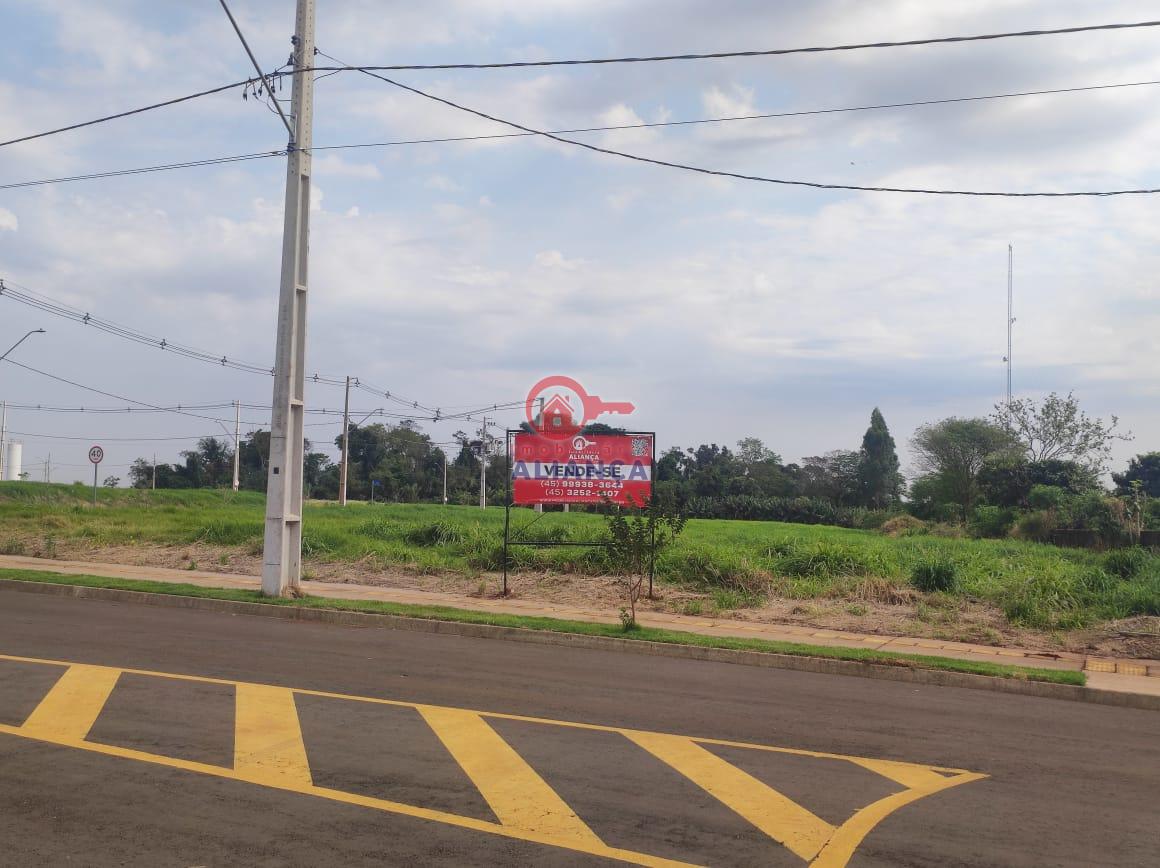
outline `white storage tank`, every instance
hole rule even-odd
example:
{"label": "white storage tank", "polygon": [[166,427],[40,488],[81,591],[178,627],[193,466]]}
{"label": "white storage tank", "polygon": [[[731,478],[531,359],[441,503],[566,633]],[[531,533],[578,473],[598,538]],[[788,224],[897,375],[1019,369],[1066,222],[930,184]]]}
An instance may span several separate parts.
{"label": "white storage tank", "polygon": [[19,480],[22,469],[22,442],[9,441],[7,445],[7,454],[4,467],[5,473],[5,479],[9,481],[15,481]]}

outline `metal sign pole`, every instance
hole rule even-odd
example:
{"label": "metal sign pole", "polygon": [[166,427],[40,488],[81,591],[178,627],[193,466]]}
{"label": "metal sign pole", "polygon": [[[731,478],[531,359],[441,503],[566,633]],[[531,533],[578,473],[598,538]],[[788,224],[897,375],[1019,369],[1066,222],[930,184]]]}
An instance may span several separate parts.
{"label": "metal sign pole", "polygon": [[654,433],[651,437],[652,446],[650,476],[650,495],[648,504],[651,539],[648,599],[655,599],[653,590],[655,571],[656,543],[656,515],[654,505],[655,498],[656,470],[656,446]]}
{"label": "metal sign pole", "polygon": [[511,453],[512,431],[507,430],[505,437],[505,472],[506,476],[505,491],[505,506],[504,539],[502,558],[503,558],[503,577],[502,596],[507,597],[508,593],[508,554],[510,519],[510,514],[512,503],[511,470]]}
{"label": "metal sign pole", "polygon": [[97,503],[98,468],[104,457],[104,452],[102,447],[95,445],[90,448],[88,453],[88,457],[94,468],[93,488],[92,503],[95,508]]}

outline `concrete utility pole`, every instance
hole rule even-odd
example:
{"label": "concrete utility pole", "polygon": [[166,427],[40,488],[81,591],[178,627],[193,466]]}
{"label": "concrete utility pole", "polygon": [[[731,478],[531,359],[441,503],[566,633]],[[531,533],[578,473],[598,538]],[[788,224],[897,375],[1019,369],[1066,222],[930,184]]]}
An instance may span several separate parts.
{"label": "concrete utility pole", "polygon": [[444,506],[448,504],[447,484],[448,478],[448,462],[446,453],[444,453],[443,472],[443,496],[442,501]]}
{"label": "concrete utility pole", "polygon": [[240,487],[240,402],[235,400],[235,421],[234,444],[233,467],[233,476],[232,485],[233,491],[237,492]]}
{"label": "concrete utility pole", "polygon": [[486,475],[488,452],[488,421],[486,415],[483,419],[481,434],[481,463],[480,486],[480,509],[486,509]]}
{"label": "concrete utility pole", "polygon": [[156,455],[154,452],[152,467],[152,482],[151,489],[154,490],[156,489],[156,478],[157,462]]}
{"label": "concrete utility pole", "polygon": [[4,470],[5,472],[6,451],[5,447],[6,429],[6,401],[0,401],[0,482],[5,479]]}
{"label": "concrete utility pole", "polygon": [[278,311],[262,585],[263,594],[278,596],[299,590],[301,571],[305,358],[311,161],[313,73],[307,70],[314,62],[315,0],[297,0],[295,35],[293,39],[293,81],[291,107],[294,135],[288,146],[281,281]]}
{"label": "concrete utility pole", "polygon": [[339,504],[344,507],[347,503],[347,489],[349,454],[349,402],[351,378],[346,376],[343,425],[339,487]]}

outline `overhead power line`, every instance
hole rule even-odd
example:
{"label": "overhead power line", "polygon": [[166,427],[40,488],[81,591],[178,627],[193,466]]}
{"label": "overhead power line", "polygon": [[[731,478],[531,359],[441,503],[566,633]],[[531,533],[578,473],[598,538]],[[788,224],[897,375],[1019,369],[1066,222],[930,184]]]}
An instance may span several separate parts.
{"label": "overhead power line", "polygon": [[594,152],[642,163],[660,166],[704,175],[780,185],[827,190],[850,190],[848,191],[1002,198],[1056,198],[1101,197],[1160,193],[1160,188],[1121,189],[1117,190],[1040,192],[996,191],[859,185],[776,178],[709,168],[649,157],[595,145],[529,127],[449,100],[368,70],[360,70],[365,74],[413,94],[484,119],[505,125],[524,132]]}
{"label": "overhead power line", "polygon": [[[32,290],[0,278],[0,299],[6,298],[130,341],[216,366],[268,376],[273,375],[270,367],[242,361],[170,341],[94,315]],[[369,394],[384,398],[407,408],[421,410],[435,421],[444,418],[471,418],[462,414],[446,416],[437,408],[388,390],[366,384],[356,377],[352,379],[351,385]],[[306,377],[311,383],[345,387],[347,378],[315,374]],[[520,402],[501,402],[493,406],[513,406]],[[490,409],[491,405],[481,409]]]}
{"label": "overhead power line", "polygon": [[[7,298],[20,303],[136,343],[157,348],[173,354],[227,368],[253,373],[272,376],[272,368],[268,365],[261,365],[230,358],[224,354],[213,353],[171,341],[164,337],[158,337],[112,321],[98,317],[30,289],[0,278],[0,298]],[[333,385],[345,385],[345,378],[324,376],[316,373],[310,377],[312,382]]]}
{"label": "overhead power line", "polygon": [[[1128,22],[959,36],[808,47],[743,51],[557,60],[477,63],[418,64],[365,66],[309,67],[298,70],[302,72],[330,72],[346,70],[376,71],[483,69],[587,65],[596,65],[790,55],[1000,40],[1004,39],[1133,29],[1160,26],[1160,21]],[[1,142],[0,147],[33,140],[146,112],[244,86],[249,86],[264,79],[251,78],[125,111]]]}
{"label": "overhead power line", "polygon": [[54,178],[16,182],[0,185],[0,189],[16,189],[87,180],[134,175],[196,167],[216,165],[285,156],[285,150],[272,151],[211,158],[132,168],[99,172]]}
{"label": "overhead power line", "polygon": [[824,46],[721,52],[578,59],[479,63],[409,64],[363,66],[314,66],[314,71],[338,71],[342,70],[383,71],[524,68],[534,67],[622,64],[777,56],[833,52],[989,41],[1005,39],[1146,28],[1160,26],[1160,21],[1144,21],[1131,23],[1113,23],[1059,28],[1001,32],[972,35],[844,44]]}
{"label": "overhead power line", "polygon": [[295,130],[283,111],[281,104],[274,96],[274,91],[269,78],[262,70],[249,46],[241,29],[228,6],[225,0],[219,1],[256,72],[266,88],[267,93],[271,96],[273,104],[289,135],[289,141],[292,147],[296,138]]}
{"label": "overhead power line", "polygon": [[[140,401],[80,383],[33,367],[6,357],[3,362],[59,382],[90,392],[121,401],[158,411],[171,413],[205,420],[223,424],[227,423],[233,424],[235,420],[208,416],[182,409],[163,406]],[[256,427],[268,427],[268,423],[245,422],[244,424]]]}
{"label": "overhead power line", "polygon": [[148,105],[109,115],[1,142],[0,148],[15,144],[30,141],[119,119],[174,105],[236,88],[250,85],[257,80],[251,78]]}
{"label": "overhead power line", "polygon": [[[544,132],[553,135],[625,131],[641,129],[716,124],[755,120],[827,115],[998,100],[1038,96],[1068,94],[1160,85],[1160,80],[1141,81],[941,98],[850,106],[714,117],[559,129]],[[286,151],[282,149],[116,170],[0,184],[0,190],[26,188],[63,183],[125,176],[286,156]],[[519,131],[502,133],[420,138],[331,145],[313,145],[310,151],[346,150],[536,137],[538,133]]]}
{"label": "overhead power line", "polygon": [[99,435],[90,435],[80,436],[25,432],[9,431],[11,435],[41,440],[88,441],[121,442],[154,442],[199,440],[209,438],[223,438],[222,432],[194,435],[132,437]]}

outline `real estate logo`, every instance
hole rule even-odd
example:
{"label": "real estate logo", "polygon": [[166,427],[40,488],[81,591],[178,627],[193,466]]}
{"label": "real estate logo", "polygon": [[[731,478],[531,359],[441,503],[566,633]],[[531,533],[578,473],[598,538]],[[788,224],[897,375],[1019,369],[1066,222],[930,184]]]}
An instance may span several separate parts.
{"label": "real estate logo", "polygon": [[590,395],[578,381],[565,375],[552,375],[539,380],[529,391],[525,405],[526,419],[530,426],[540,435],[564,439],[574,437],[576,442],[582,442],[586,445],[574,445],[579,452],[588,444],[578,432],[604,414],[628,415],[635,411],[635,404],[623,401],[606,401],[598,396]]}

